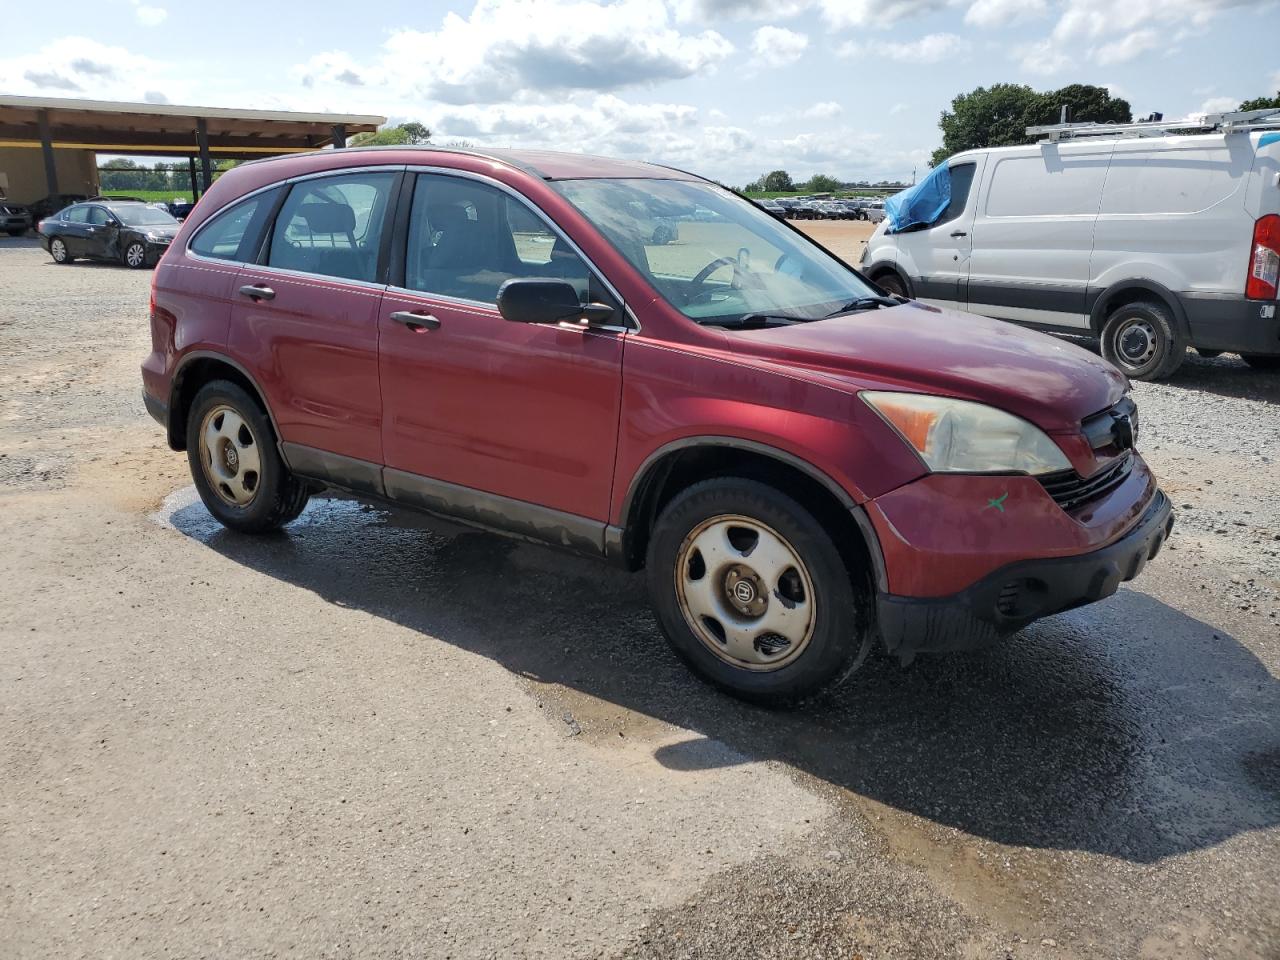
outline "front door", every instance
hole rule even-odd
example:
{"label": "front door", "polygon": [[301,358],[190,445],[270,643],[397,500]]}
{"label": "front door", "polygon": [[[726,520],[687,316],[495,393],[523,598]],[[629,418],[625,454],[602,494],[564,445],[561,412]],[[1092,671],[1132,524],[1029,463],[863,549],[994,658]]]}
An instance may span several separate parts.
{"label": "front door", "polygon": [[965,288],[969,272],[969,261],[973,247],[972,226],[974,218],[974,206],[969,200],[977,168],[983,157],[953,164],[950,169],[951,193],[949,205],[932,224],[898,235],[899,259],[908,262],[915,297],[944,307],[963,308],[965,301]]}
{"label": "front door", "polygon": [[279,211],[266,244],[265,263],[244,263],[233,285],[233,305],[228,344],[229,352],[260,374],[290,466],[299,473],[368,492],[381,492],[381,407],[377,365],[378,309],[384,287],[379,281],[379,265],[388,211],[400,173],[383,170],[311,178],[294,184]]}
{"label": "front door", "polygon": [[[485,510],[501,510],[500,526],[519,513],[581,531],[581,517],[603,524],[608,515],[620,400],[623,333],[507,322],[495,309],[500,284],[511,277],[557,277],[574,284],[582,298],[610,302],[611,296],[569,244],[523,201],[487,182],[440,174],[419,174],[413,190],[401,285],[387,290],[379,318],[379,358],[383,404],[383,439],[388,493],[413,502],[466,512],[483,522]],[[567,519],[546,516],[544,508],[571,516]],[[531,511],[503,500],[536,505]]]}
{"label": "front door", "polygon": [[89,208],[88,225],[88,236],[86,242],[85,255],[101,259],[117,259],[120,254],[118,242],[120,228],[119,221],[104,207],[95,205]]}

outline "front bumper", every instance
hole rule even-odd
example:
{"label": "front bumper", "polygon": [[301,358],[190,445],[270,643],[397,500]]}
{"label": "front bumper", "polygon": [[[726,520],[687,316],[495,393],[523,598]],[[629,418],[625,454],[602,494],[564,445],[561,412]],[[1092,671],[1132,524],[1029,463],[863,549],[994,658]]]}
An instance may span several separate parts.
{"label": "front bumper", "polygon": [[1169,499],[1157,489],[1154,498],[1134,527],[1112,544],[1077,556],[1015,562],[992,572],[964,590],[948,596],[920,598],[881,593],[876,600],[879,625],[887,650],[908,663],[917,653],[975,649],[1021,629],[1037,619],[1114,595],[1120,583],[1134,578],[1159,551],[1174,525]]}

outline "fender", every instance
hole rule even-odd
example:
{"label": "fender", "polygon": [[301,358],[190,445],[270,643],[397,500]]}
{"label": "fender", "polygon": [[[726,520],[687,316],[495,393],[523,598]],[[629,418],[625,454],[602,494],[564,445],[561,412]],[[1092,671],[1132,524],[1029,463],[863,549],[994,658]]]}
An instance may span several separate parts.
{"label": "fender", "polygon": [[185,441],[179,432],[186,424],[175,424],[173,413],[178,409],[175,402],[179,396],[185,375],[192,364],[203,359],[213,360],[224,363],[237,371],[253,388],[264,408],[276,437],[276,444],[285,465],[289,466],[281,433],[266,394],[254,376],[241,363],[225,354],[206,349],[195,349],[183,355],[172,375],[168,408],[170,412],[167,430],[169,445],[174,450],[182,449]]}
{"label": "fender", "polygon": [[1090,315],[1090,324],[1095,333],[1100,333],[1106,318],[1109,306],[1118,294],[1136,290],[1152,294],[1169,307],[1175,320],[1184,335],[1190,337],[1190,328],[1185,309],[1179,296],[1167,287],[1156,281],[1144,278],[1133,278],[1117,281],[1106,287],[1089,287],[1086,292],[1086,309]]}

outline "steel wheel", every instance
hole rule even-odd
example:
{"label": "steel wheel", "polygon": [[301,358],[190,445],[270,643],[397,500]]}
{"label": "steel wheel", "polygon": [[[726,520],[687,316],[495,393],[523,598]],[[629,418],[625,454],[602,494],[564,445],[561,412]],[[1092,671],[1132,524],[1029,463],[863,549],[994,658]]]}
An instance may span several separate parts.
{"label": "steel wheel", "polygon": [[124,258],[127,265],[132,268],[140,268],[145,262],[146,251],[145,247],[142,243],[136,242],[131,244],[126,248]]}
{"label": "steel wheel", "polygon": [[1139,367],[1149,362],[1155,354],[1158,347],[1157,333],[1152,323],[1142,317],[1134,317],[1121,324],[1115,334],[1115,344],[1117,353],[1130,366]]}
{"label": "steel wheel", "polygon": [[719,515],[706,520],[691,531],[677,553],[675,576],[679,606],[690,629],[713,654],[733,666],[759,672],[778,670],[802,655],[814,632],[816,604],[812,580],[804,562],[786,539],[762,522],[742,515]]}
{"label": "steel wheel", "polygon": [[53,260],[57,263],[61,264],[69,261],[68,252],[64,241],[60,238],[55,238],[51,241],[50,248],[50,252]]}
{"label": "steel wheel", "polygon": [[242,508],[249,505],[257,494],[261,477],[261,459],[258,441],[246,420],[230,406],[219,405],[212,408],[202,420],[199,435],[200,462],[210,486],[225,503]]}

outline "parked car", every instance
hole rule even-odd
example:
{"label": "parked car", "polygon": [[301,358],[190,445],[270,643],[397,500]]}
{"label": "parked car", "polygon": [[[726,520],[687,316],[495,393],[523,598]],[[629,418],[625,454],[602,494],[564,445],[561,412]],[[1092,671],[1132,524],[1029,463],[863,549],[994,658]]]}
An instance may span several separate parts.
{"label": "parked car", "polygon": [[169,213],[179,221],[186,219],[195,205],[194,201],[176,200],[167,205]]}
{"label": "parked car", "polygon": [[145,203],[108,201],[76,204],[39,223],[37,229],[43,244],[57,264],[71,264],[78,258],[121,262],[134,269],[154,265],[176,235],[178,223],[169,213]]}
{"label": "parked car", "polygon": [[23,205],[0,199],[0,229],[12,237],[19,237],[24,235],[31,227],[33,223],[29,209]]}
{"label": "parked car", "polygon": [[[175,450],[185,450],[202,503],[225,526],[251,534],[275,530],[299,516],[313,492],[329,487],[646,570],[658,623],[677,653],[706,679],[743,698],[790,702],[841,681],[861,664],[877,637],[906,662],[922,651],[968,648],[996,640],[1040,617],[1110,595],[1158,552],[1172,525],[1170,506],[1135,447],[1137,412],[1121,372],[1086,350],[1001,323],[889,297],[799,233],[717,184],[661,165],[531,151],[437,151],[427,146],[316,152],[245,163],[222,175],[183,226],[152,279],[151,352],[141,367],[145,402]],[[693,244],[652,244],[649,210],[690,210],[700,204],[721,218]]]}
{"label": "parked car", "polygon": [[774,200],[766,198],[756,201],[760,208],[777,217],[782,218],[786,218],[786,209]]}
{"label": "parked car", "polygon": [[1277,274],[1280,263],[1280,135],[1248,130],[1240,132],[1124,138],[1114,134],[1032,145],[965,152],[948,160],[951,202],[933,221],[896,234],[883,225],[868,242],[863,261],[867,275],[892,292],[1048,330],[1100,336],[1103,355],[1133,379],[1153,380],[1169,376],[1180,366],[1190,345],[1206,353],[1238,352],[1254,367],[1280,370],[1280,318],[1277,314]]}

